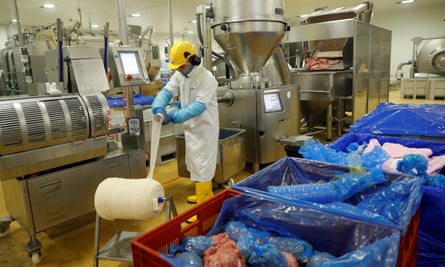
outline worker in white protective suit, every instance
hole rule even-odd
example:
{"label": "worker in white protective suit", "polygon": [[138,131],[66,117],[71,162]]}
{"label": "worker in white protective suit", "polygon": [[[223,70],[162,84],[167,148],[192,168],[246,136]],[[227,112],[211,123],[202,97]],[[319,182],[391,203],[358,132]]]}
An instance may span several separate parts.
{"label": "worker in white protective suit", "polygon": [[[217,97],[217,88],[218,84],[213,74],[200,65],[200,58],[196,55],[196,51],[194,47],[191,43],[184,41],[178,41],[171,47],[170,57],[168,67],[173,70],[177,70],[166,85],[157,95],[152,104],[152,114],[162,113],[164,116],[164,124],[171,123],[183,123],[185,143],[185,162],[190,175],[191,180],[195,182],[195,195],[187,197],[187,201],[191,203],[199,203],[213,196],[212,187],[212,180],[214,176],[217,162],[217,152],[219,132],[219,119]],[[173,97],[180,96],[180,108],[167,113],[165,108]]]}

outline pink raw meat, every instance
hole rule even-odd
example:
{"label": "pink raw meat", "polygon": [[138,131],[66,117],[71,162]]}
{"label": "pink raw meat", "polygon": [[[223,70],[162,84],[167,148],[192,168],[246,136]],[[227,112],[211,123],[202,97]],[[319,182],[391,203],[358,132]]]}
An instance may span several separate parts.
{"label": "pink raw meat", "polygon": [[393,143],[384,143],[382,147],[384,151],[388,153],[390,157],[395,158],[401,158],[405,155],[410,154],[417,154],[425,156],[427,158],[431,156],[432,154],[432,150],[427,148],[410,148],[399,144]]}
{"label": "pink raw meat", "polygon": [[246,267],[244,258],[240,251],[236,246],[235,242],[229,238],[228,233],[222,233],[217,235],[212,236],[212,238],[214,245],[205,251],[204,256],[204,267]]}

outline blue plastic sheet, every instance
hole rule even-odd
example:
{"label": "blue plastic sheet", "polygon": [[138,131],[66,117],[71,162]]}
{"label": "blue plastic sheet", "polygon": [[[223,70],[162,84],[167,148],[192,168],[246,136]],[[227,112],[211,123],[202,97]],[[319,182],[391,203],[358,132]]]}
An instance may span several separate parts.
{"label": "blue plastic sheet", "polygon": [[445,139],[445,105],[435,104],[404,104],[380,103],[373,112],[365,115],[360,119],[355,122],[349,127],[350,132],[373,133],[371,134],[382,135],[410,136],[427,137],[436,137]]}
{"label": "blue plastic sheet", "polygon": [[[437,187],[422,185],[421,213],[418,234],[418,243],[417,266],[428,267],[445,266],[445,229],[443,226],[445,223],[445,196],[445,186]],[[370,139],[375,138],[381,143],[387,142],[400,144],[408,147],[417,148],[428,148],[432,150],[434,156],[445,155],[445,142],[434,140],[416,139],[412,138],[377,135],[367,133],[351,132],[346,134],[327,146],[327,147],[335,150],[339,152],[346,152],[351,143],[361,144],[369,142]]]}
{"label": "blue plastic sheet", "polygon": [[[147,106],[151,105],[154,99],[154,96],[144,96],[140,94],[135,94],[134,96],[134,100],[133,100],[135,105]],[[110,107],[124,107],[126,104],[126,99],[123,97],[110,96],[106,98]]]}
{"label": "blue plastic sheet", "polygon": [[[228,233],[232,240],[238,240],[243,235],[258,237],[265,246],[266,250],[262,251],[257,247],[249,252],[252,247],[238,247],[246,254],[260,254],[260,256],[251,258],[251,266],[288,266],[276,264],[271,265],[269,261],[274,258],[274,250],[285,251],[293,255],[303,262],[307,262],[307,266],[332,267],[381,266],[396,267],[400,237],[399,229],[387,226],[374,224],[315,209],[309,206],[301,205],[262,196],[246,194],[241,194],[224,201],[217,219],[213,226],[205,236],[189,237],[198,240],[224,232]],[[199,266],[190,264],[170,255],[163,255],[164,259],[176,267],[182,267]],[[246,229],[254,229],[254,232],[246,233]],[[201,247],[201,245],[194,245],[193,247]],[[267,250],[269,245],[272,250]],[[237,242],[237,246],[243,244]]]}
{"label": "blue plastic sheet", "polygon": [[[421,187],[422,181],[420,178],[402,174],[390,173],[383,173],[388,182],[376,185],[368,189],[358,193],[348,198],[341,202],[324,203],[318,203],[299,199],[289,200],[293,203],[297,203],[300,205],[308,205],[315,209],[337,214],[351,218],[366,221],[371,223],[388,225],[399,228],[404,233],[419,205],[422,195]],[[268,186],[292,185],[312,183],[326,182],[351,172],[350,168],[343,166],[317,161],[297,158],[285,157],[254,174],[235,184],[232,188],[245,192],[274,198],[279,197],[267,191]],[[389,196],[399,201],[387,201],[381,196]]]}
{"label": "blue plastic sheet", "polygon": [[368,266],[395,266],[397,260],[400,232],[397,228],[374,224],[363,221],[356,220],[333,213],[322,211],[308,206],[296,204],[285,200],[275,201],[278,199],[265,196],[242,194],[225,200],[218,218],[213,227],[206,235],[210,235],[223,232],[227,221],[242,221],[248,226],[267,232],[274,236],[297,238],[311,244],[314,252],[326,252],[336,257],[320,266],[341,266],[345,267]]}
{"label": "blue plastic sheet", "polygon": [[421,203],[421,212],[418,236],[418,243],[417,266],[422,267],[445,266],[445,229],[444,225],[445,221],[445,187],[422,186],[423,196]]}

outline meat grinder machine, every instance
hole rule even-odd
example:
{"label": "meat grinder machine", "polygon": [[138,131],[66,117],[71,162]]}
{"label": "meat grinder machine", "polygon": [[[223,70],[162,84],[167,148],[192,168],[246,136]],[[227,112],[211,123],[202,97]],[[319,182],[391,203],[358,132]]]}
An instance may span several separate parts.
{"label": "meat grinder machine", "polygon": [[[212,29],[214,38],[224,52],[223,58],[235,69],[229,78],[228,83],[218,88],[220,126],[228,128],[241,128],[246,130],[246,161],[253,164],[254,169],[258,169],[261,164],[271,163],[286,155],[284,146],[289,139],[299,133],[299,99],[297,87],[290,83],[290,73],[279,45],[288,28],[288,24],[284,16],[284,2],[279,0],[248,1],[244,0],[213,0],[209,8],[213,17],[207,29]],[[274,79],[269,79],[266,74],[265,66],[270,64],[279,73],[277,77],[287,77],[278,82]],[[204,49],[211,46],[210,38],[204,38]],[[204,58],[209,58],[204,52]]]}

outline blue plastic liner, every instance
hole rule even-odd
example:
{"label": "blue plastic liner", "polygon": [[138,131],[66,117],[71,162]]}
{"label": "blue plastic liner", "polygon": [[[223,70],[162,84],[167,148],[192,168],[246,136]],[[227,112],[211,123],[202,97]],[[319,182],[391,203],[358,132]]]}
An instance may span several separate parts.
{"label": "blue plastic liner", "polygon": [[380,103],[373,112],[365,115],[360,119],[355,122],[349,127],[350,132],[372,133],[378,135],[415,136],[423,138],[428,137],[432,138],[437,137],[445,140],[445,105],[435,104],[404,104]]}
{"label": "blue plastic liner", "polygon": [[[396,227],[401,230],[403,235],[406,230],[419,205],[422,195],[421,187],[422,181],[420,178],[402,174],[390,173],[383,173],[388,182],[376,185],[364,191],[359,192],[341,202],[324,203],[319,203],[298,199],[288,200],[299,205],[308,205],[315,209],[344,216],[353,219],[360,220],[375,224],[381,224]],[[350,168],[343,166],[317,161],[289,157],[285,157],[237,183],[232,187],[237,190],[253,194],[275,198],[280,196],[278,196],[267,191],[268,186],[292,185],[313,183],[326,182],[351,172]],[[384,199],[389,196],[396,197],[397,202],[393,199]],[[397,195],[400,189],[404,191]]]}
{"label": "blue plastic liner", "polygon": [[[390,111],[414,117],[422,123],[411,123],[410,121],[402,120],[397,116],[389,116],[384,119],[380,123],[375,121],[379,117],[373,113],[356,122],[351,129],[355,131],[344,135],[332,143],[326,146],[340,152],[346,152],[349,145],[353,143],[363,144],[373,138],[377,139],[382,144],[388,142],[395,143],[414,148],[428,148],[432,150],[434,156],[445,155],[445,142],[439,141],[437,135],[442,134],[442,139],[445,139],[445,129],[443,120],[445,112],[445,105],[406,105],[396,106],[390,104],[386,105],[380,105],[377,113],[382,114]],[[445,266],[445,226],[445,204],[445,187],[437,187],[422,185],[421,213],[418,234],[417,266],[429,267]],[[415,138],[388,136],[386,130],[391,134],[402,134],[416,136]],[[440,112],[440,114],[434,113],[429,113],[425,114],[426,110]],[[431,136],[435,136],[434,140],[426,140]],[[369,132],[379,133],[381,135],[369,134]],[[437,118],[434,123],[430,123],[433,119]],[[404,110],[406,106],[410,112]],[[384,107],[389,109],[383,110]]]}
{"label": "blue plastic liner", "polygon": [[312,245],[314,251],[327,252],[337,257],[320,266],[341,266],[345,267],[368,266],[396,266],[400,238],[400,232],[397,228],[369,223],[361,220],[356,220],[333,213],[327,212],[304,205],[300,205],[273,197],[246,194],[242,194],[225,200],[218,217],[213,227],[206,235],[211,235],[222,232],[227,222],[232,221],[243,221],[247,226],[268,232],[274,236],[297,238],[305,241]]}
{"label": "blue plastic liner", "polygon": [[369,140],[376,138],[380,144],[387,143],[387,142],[392,143],[400,144],[408,147],[415,148],[428,148],[432,150],[433,154],[432,156],[437,156],[445,154],[445,142],[434,140],[417,139],[411,138],[390,136],[369,134],[369,133],[352,132],[345,134],[338,139],[326,146],[329,148],[335,149],[336,151],[347,152],[348,146],[352,143],[362,144],[365,143],[369,143]]}
{"label": "blue plastic liner", "polygon": [[444,225],[445,221],[445,187],[438,187],[426,186],[422,186],[423,196],[421,203],[421,211],[418,235],[418,243],[417,266],[427,267],[428,266],[432,267],[445,266],[445,229]]}
{"label": "blue plastic liner", "polygon": [[[154,96],[144,96],[140,94],[135,94],[134,97],[134,104],[136,105],[147,106],[151,105],[154,99]],[[110,107],[124,107],[126,104],[126,99],[123,97],[118,97],[110,96],[106,98]]]}

